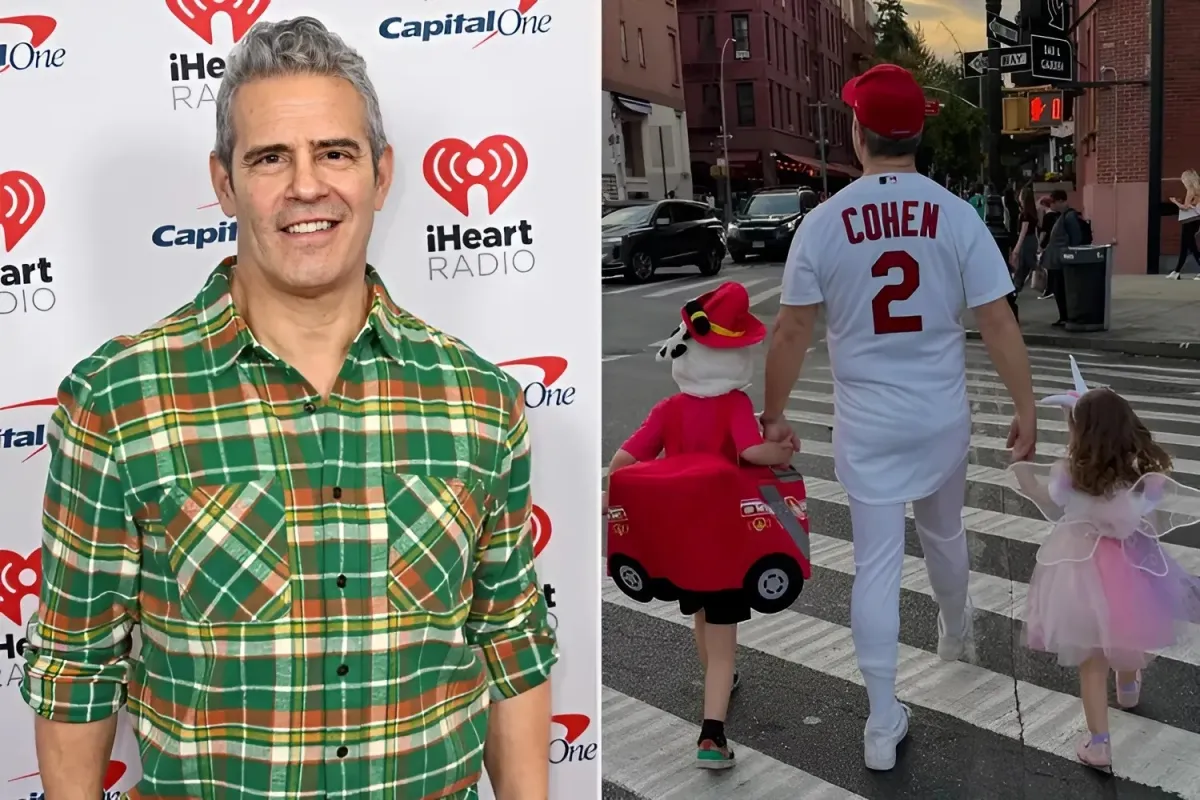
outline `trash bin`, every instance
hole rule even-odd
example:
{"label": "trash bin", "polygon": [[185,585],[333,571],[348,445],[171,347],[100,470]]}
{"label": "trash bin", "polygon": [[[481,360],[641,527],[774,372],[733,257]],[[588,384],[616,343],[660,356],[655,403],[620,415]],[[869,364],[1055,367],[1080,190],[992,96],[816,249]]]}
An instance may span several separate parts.
{"label": "trash bin", "polygon": [[1067,314],[1064,328],[1070,332],[1087,332],[1108,331],[1110,326],[1113,249],[1111,245],[1070,247],[1065,249],[1061,255]]}

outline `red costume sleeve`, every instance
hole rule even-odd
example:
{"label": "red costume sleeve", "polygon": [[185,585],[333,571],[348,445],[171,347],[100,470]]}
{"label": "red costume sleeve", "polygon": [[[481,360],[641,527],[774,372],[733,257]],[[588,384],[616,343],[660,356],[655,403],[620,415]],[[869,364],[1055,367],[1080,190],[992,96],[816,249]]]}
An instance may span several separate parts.
{"label": "red costume sleeve", "polygon": [[730,413],[729,417],[730,431],[736,454],[740,454],[746,449],[764,442],[758,420],[755,414],[752,401],[744,392],[736,391],[730,397]]}
{"label": "red costume sleeve", "polygon": [[664,448],[664,435],[670,397],[661,401],[653,407],[640,427],[626,441],[621,448],[639,461],[647,461],[656,459]]}

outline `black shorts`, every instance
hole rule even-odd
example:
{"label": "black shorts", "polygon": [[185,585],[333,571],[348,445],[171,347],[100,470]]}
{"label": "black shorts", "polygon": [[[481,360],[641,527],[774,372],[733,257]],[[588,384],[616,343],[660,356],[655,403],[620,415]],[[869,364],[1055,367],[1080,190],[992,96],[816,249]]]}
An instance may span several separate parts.
{"label": "black shorts", "polygon": [[687,616],[691,616],[701,611],[705,613],[707,623],[719,625],[731,625],[751,620],[751,608],[742,590],[694,593],[686,593],[678,599],[681,613]]}

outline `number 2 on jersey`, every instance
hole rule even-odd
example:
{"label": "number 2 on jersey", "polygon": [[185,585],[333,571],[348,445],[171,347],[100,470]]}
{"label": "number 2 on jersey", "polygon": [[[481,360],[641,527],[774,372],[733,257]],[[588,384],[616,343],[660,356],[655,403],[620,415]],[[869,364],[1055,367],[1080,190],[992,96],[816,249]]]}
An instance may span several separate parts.
{"label": "number 2 on jersey", "polygon": [[886,285],[872,298],[872,312],[875,335],[918,332],[923,330],[922,317],[918,315],[904,316],[893,316],[890,309],[891,303],[908,300],[920,286],[920,270],[918,262],[906,251],[889,251],[882,254],[872,266],[871,271],[872,278],[884,278],[889,276],[893,270],[901,270],[902,279],[900,283]]}

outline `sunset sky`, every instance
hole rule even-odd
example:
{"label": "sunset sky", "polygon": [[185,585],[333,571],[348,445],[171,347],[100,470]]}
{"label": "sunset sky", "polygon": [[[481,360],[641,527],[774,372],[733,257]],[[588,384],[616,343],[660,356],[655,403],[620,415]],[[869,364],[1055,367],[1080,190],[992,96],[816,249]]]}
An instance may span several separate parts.
{"label": "sunset sky", "polygon": [[[982,49],[986,47],[984,31],[984,0],[902,0],[907,11],[910,24],[920,24],[927,41],[937,54],[947,58],[955,57],[959,48],[954,42],[956,37],[963,50]],[[1011,21],[1019,7],[1019,0],[1004,0],[1002,15]],[[947,32],[946,28],[953,32],[953,37]],[[945,22],[944,28],[939,22]]]}

